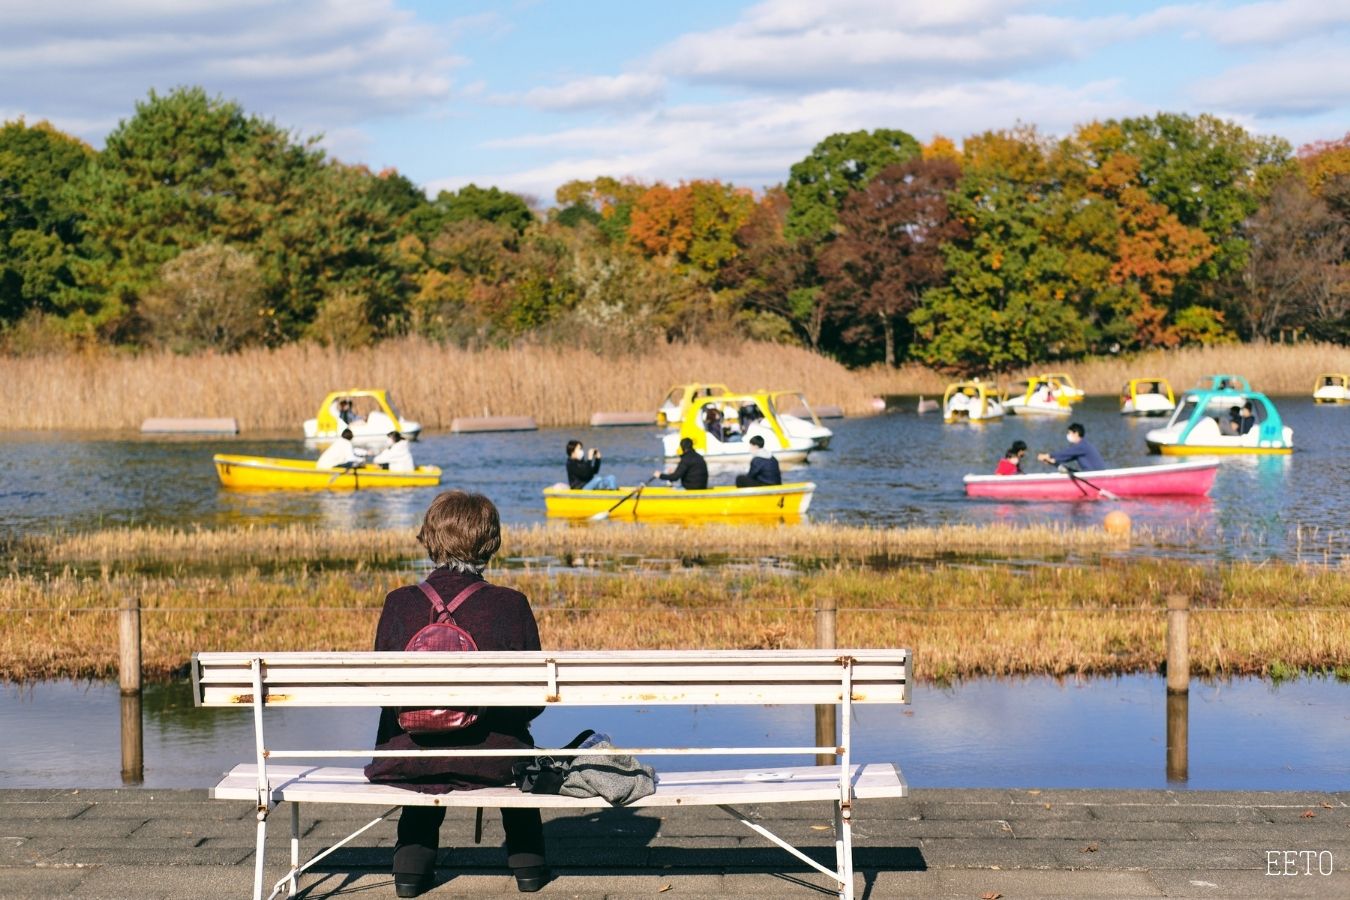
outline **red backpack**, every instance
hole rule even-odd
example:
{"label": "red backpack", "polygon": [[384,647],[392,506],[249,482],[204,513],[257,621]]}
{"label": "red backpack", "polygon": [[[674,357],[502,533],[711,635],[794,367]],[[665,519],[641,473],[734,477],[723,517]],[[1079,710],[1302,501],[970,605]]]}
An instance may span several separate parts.
{"label": "red backpack", "polygon": [[[477,645],[470,634],[455,624],[451,614],[477,591],[488,584],[484,581],[478,581],[469,585],[446,604],[435,589],[424,581],[418,585],[431,603],[435,612],[434,620],[414,634],[405,647],[405,651],[478,651]],[[398,724],[405,731],[412,734],[434,734],[460,730],[470,727],[479,720],[479,709],[464,710],[440,708],[402,708],[398,714]]]}

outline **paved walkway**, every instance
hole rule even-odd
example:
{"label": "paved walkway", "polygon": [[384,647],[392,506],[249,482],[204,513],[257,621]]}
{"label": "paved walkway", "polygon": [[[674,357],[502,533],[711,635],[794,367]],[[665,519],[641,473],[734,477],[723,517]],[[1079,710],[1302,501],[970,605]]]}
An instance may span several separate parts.
{"label": "paved walkway", "polygon": [[[1350,794],[1138,791],[917,790],[910,800],[860,802],[855,835],[859,898],[1007,898],[1350,898]],[[204,791],[122,790],[0,790],[0,898],[247,898],[251,886],[254,828],[250,804],[207,800]],[[579,899],[771,897],[783,900],[829,897],[825,879],[713,808],[552,815],[545,821],[556,878],[537,896]],[[483,847],[471,846],[472,815],[452,811],[443,833],[442,866],[430,897],[517,896],[504,864],[499,819],[489,810]],[[302,882],[302,897],[393,898],[387,869],[394,828],[386,822],[332,855]],[[833,862],[828,805],[792,804],[754,809],[773,830],[806,846],[819,859]],[[373,808],[312,805],[301,811],[307,849],[324,846],[380,812]],[[271,830],[269,885],[284,869],[288,813],[281,809]]]}

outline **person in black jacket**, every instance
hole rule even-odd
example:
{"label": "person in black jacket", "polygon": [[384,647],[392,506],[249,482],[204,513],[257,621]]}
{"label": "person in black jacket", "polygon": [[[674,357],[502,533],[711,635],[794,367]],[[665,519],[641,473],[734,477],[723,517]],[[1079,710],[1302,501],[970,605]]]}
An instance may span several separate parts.
{"label": "person in black jacket", "polygon": [[693,449],[693,440],[685,436],[680,442],[681,455],[678,464],[674,470],[668,473],[657,471],[653,473],[653,477],[672,482],[678,481],[685,490],[703,490],[708,488],[708,469],[703,456]]}
{"label": "person in black jacket", "polygon": [[[538,627],[527,598],[516,590],[485,583],[480,572],[500,547],[499,513],[488,497],[457,491],[439,493],[427,511],[418,537],[436,567],[424,581],[447,604],[471,586],[482,584],[452,615],[455,623],[470,634],[480,651],[539,651]],[[435,748],[518,750],[535,746],[528,725],[543,709],[530,707],[485,707],[476,723],[455,732],[411,735],[398,725],[398,708],[383,708],[378,725],[375,749],[396,751]],[[364,770],[370,782],[394,784],[412,791],[435,794],[513,783],[512,757],[437,757],[419,756],[376,757]],[[401,809],[393,858],[393,873],[397,897],[416,897],[433,887],[440,829],[447,807],[412,805]],[[538,891],[548,880],[540,812],[537,808],[501,809],[508,860],[522,892]],[[419,585],[396,588],[387,596],[376,631],[375,651],[402,651],[417,632],[436,618],[431,600]]]}
{"label": "person in black jacket", "polygon": [[566,465],[570,489],[592,490],[596,489],[617,490],[617,483],[612,475],[599,476],[601,464],[601,455],[598,448],[591,448],[588,453],[581,442],[577,440],[569,440],[566,446],[567,460]]}
{"label": "person in black jacket", "polygon": [[750,438],[749,443],[754,449],[748,473],[736,476],[736,484],[738,488],[759,486],[782,485],[781,471],[778,461],[771,453],[764,450],[765,442],[761,435],[756,434]]}

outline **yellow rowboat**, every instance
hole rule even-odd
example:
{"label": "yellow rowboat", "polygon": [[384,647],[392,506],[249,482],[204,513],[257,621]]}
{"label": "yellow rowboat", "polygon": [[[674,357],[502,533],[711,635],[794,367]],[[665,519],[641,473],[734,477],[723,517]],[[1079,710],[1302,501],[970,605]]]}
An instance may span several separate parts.
{"label": "yellow rowboat", "polygon": [[338,490],[358,490],[378,488],[436,486],[441,482],[441,469],[434,466],[420,466],[412,472],[393,472],[377,467],[365,466],[356,468],[318,469],[314,460],[220,454],[213,457],[218,476],[225,487],[255,489]]}
{"label": "yellow rowboat", "polygon": [[608,511],[611,519],[658,519],[681,520],[717,517],[795,519],[807,512],[816,486],[812,482],[742,488],[716,487],[704,490],[685,490],[668,486],[622,487],[617,490],[575,490],[560,484],[544,489],[547,516],[555,518],[586,519]]}

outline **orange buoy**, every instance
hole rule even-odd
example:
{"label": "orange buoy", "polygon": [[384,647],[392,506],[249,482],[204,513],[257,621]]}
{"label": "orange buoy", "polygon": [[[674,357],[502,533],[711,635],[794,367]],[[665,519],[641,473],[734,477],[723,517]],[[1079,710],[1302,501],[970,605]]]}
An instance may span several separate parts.
{"label": "orange buoy", "polygon": [[1131,520],[1128,514],[1120,510],[1113,510],[1106,515],[1103,521],[1103,526],[1106,531],[1112,534],[1127,535],[1131,532]]}

